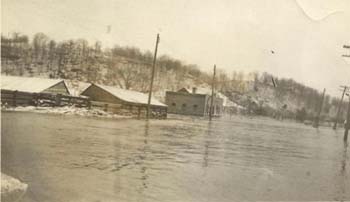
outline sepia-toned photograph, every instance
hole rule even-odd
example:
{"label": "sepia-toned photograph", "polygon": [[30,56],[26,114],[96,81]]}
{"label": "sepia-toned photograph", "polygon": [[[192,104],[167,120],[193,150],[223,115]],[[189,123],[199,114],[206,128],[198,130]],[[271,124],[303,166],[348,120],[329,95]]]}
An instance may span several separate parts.
{"label": "sepia-toned photograph", "polygon": [[350,0],[1,0],[1,6],[1,202],[217,202],[250,201],[350,201],[350,27]]}

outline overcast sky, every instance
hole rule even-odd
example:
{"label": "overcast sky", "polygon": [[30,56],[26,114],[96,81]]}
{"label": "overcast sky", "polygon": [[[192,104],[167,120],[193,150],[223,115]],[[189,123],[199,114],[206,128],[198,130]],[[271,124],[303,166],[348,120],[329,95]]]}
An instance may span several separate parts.
{"label": "overcast sky", "polygon": [[210,0],[57,0],[2,0],[2,33],[6,35],[10,32],[20,32],[31,36],[38,32],[42,32],[57,40],[84,38],[91,42],[98,40],[102,42],[104,47],[110,47],[114,44],[135,46],[145,50],[154,50],[155,35],[160,32],[159,54],[166,54],[189,63],[198,64],[204,71],[209,71],[214,64],[228,72],[233,70],[249,72],[254,71],[266,71],[281,77],[291,77],[298,81],[321,90],[325,87],[330,94],[339,95],[338,86],[344,84],[350,85],[350,62],[341,57],[342,54],[350,54],[350,50],[346,50],[341,47],[345,44],[350,44],[350,0]]}

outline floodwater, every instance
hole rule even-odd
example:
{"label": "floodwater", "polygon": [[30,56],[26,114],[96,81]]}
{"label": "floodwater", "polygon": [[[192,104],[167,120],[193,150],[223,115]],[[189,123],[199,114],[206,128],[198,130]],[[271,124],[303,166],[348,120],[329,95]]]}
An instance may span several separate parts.
{"label": "floodwater", "polygon": [[168,202],[181,201],[202,202],[256,200],[350,200],[350,175],[349,150],[343,143],[343,130],[334,131],[329,128],[321,128],[317,130],[309,126],[288,122],[281,122],[266,118],[257,118],[237,117],[217,119],[211,122],[202,119],[188,118],[168,120],[122,120],[87,118],[83,117],[16,112],[2,112],[2,155],[2,171],[29,184],[29,189],[23,201],[62,201],[66,202],[93,201],[138,201],[142,202],[155,201]]}

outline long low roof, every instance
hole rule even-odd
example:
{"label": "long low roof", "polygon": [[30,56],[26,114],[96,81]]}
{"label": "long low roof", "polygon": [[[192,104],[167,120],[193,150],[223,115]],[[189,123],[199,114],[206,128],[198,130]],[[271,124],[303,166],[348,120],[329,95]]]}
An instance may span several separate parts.
{"label": "long low roof", "polygon": [[5,76],[1,75],[1,89],[6,90],[19,91],[35,93],[39,93],[59,83],[65,81],[58,79],[48,79],[44,78],[28,77],[7,76]]}
{"label": "long low roof", "polygon": [[[115,87],[108,86],[97,84],[91,84],[97,86],[112,94],[114,96],[124,101],[132,103],[144,104],[148,104],[148,95],[145,94],[140,92],[123,89]],[[162,106],[167,107],[167,106],[156,99],[152,97],[151,101],[151,105]]]}

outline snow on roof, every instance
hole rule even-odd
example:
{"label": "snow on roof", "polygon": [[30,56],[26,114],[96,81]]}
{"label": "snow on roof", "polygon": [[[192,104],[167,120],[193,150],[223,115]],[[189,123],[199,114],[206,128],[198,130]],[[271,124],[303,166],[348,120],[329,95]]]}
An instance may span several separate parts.
{"label": "snow on roof", "polygon": [[184,91],[184,90],[188,93],[189,93],[193,92],[188,88],[184,88],[186,87],[180,89],[176,92]]}
{"label": "snow on roof", "polygon": [[[142,104],[148,104],[148,95],[145,94],[140,92],[128,90],[123,89],[109,86],[106,86],[98,84],[93,84],[107,91],[116,97],[127,102]],[[164,104],[152,97],[151,101],[151,105],[162,106],[166,107],[167,105]]]}
{"label": "snow on roof", "polygon": [[1,75],[1,89],[7,90],[28,92],[35,93],[39,93],[63,81],[64,80],[54,79],[39,78],[31,77],[25,77],[9,76],[5,76]]}

